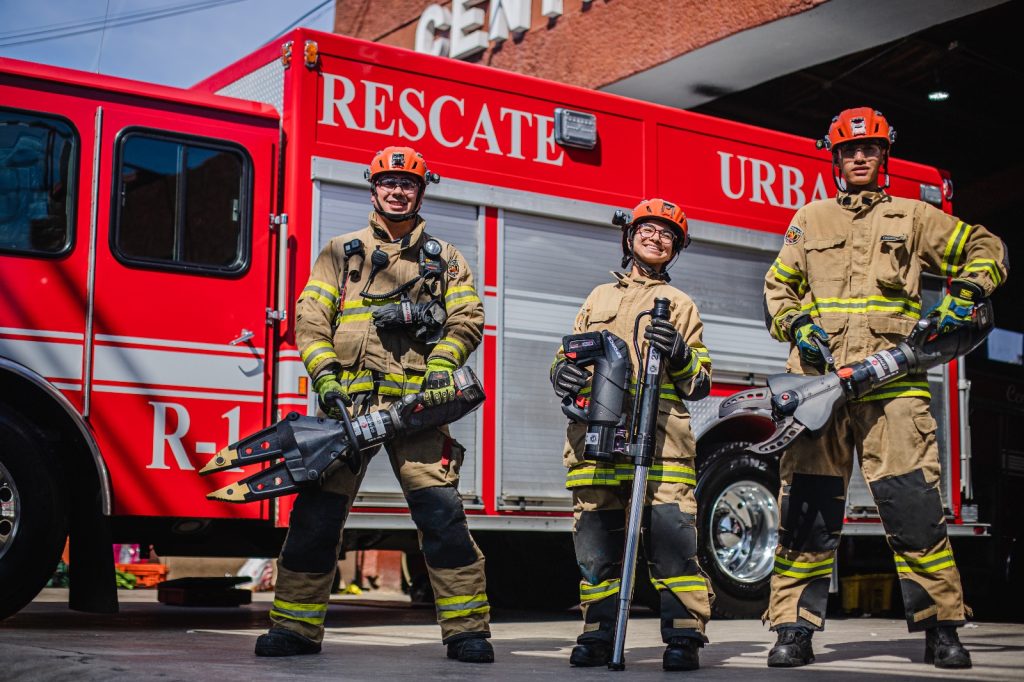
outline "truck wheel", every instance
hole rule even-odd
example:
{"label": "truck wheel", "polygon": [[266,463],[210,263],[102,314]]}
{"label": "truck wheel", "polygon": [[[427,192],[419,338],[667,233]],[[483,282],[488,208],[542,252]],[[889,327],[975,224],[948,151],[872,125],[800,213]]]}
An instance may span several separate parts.
{"label": "truck wheel", "polygon": [[67,535],[66,497],[63,490],[61,473],[53,453],[47,448],[42,433],[30,422],[8,408],[0,407],[0,620],[18,611],[35,597],[53,574],[64,546]]}
{"label": "truck wheel", "polygon": [[709,458],[700,471],[696,494],[698,501],[698,555],[701,566],[711,579],[716,595],[713,610],[717,618],[759,618],[767,607],[776,546],[778,540],[779,514],[776,497],[779,487],[778,465],[776,459],[756,457],[745,450],[747,443],[728,443],[719,447]]}

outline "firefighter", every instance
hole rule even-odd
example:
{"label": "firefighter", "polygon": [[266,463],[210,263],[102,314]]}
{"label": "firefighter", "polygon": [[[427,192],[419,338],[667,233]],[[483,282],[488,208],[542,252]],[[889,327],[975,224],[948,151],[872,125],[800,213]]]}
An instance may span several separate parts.
{"label": "firefighter", "polygon": [[[658,198],[641,202],[622,226],[622,266],[628,274],[613,273],[615,281],[595,287],[575,318],[574,333],[607,330],[628,343],[634,368],[641,366],[632,344],[634,320],[641,311],[652,309],[655,297],[671,300],[671,320],[655,320],[645,328],[644,339],[661,352],[668,369],[662,375],[654,463],[650,470],[643,533],[652,582],[660,594],[662,639],[668,645],[662,658],[665,670],[693,670],[699,668],[699,649],[706,643],[705,626],[710,617],[713,592],[696,559],[695,443],[684,399],[699,400],[708,395],[711,385],[711,358],[701,338],[703,328],[695,305],[687,294],[669,285],[668,267],[689,241],[686,217],[680,207]],[[634,466],[624,459],[608,464],[583,459],[585,424],[570,423],[563,458],[568,470],[567,485],[573,496],[575,552],[581,572],[580,595],[584,627],[570,656],[571,666],[605,666],[611,658],[624,547],[624,532]],[[557,395],[576,398],[586,387],[591,373],[567,361],[560,347],[549,374]]]}
{"label": "firefighter", "polygon": [[[371,186],[372,210],[367,227],[332,239],[315,260],[308,283],[297,301],[296,337],[301,356],[325,414],[339,419],[338,398],[355,414],[387,406],[407,394],[424,392],[432,405],[454,398],[453,371],[463,364],[482,339],[484,314],[469,265],[457,248],[430,235],[419,212],[427,183],[439,180],[416,151],[407,147],[389,147],[375,154],[365,175]],[[436,611],[448,657],[467,662],[493,662],[493,649],[489,641],[489,605],[485,590],[484,557],[471,536],[457,485],[465,450],[444,427],[393,439],[385,446],[417,528],[435,598]],[[289,531],[281,553],[269,632],[259,637],[255,653],[261,657],[319,653],[327,607],[339,555],[341,531],[370,459],[365,456],[355,473],[345,466],[327,474],[321,486],[300,491],[291,514]]]}
{"label": "firefighter", "polygon": [[[826,367],[816,340],[826,343],[838,366],[860,360],[903,339],[921,317],[921,273],[953,278],[942,301],[924,315],[936,318],[942,331],[969,323],[972,307],[1004,281],[1009,271],[1005,244],[984,227],[965,223],[924,202],[888,195],[888,158],[896,133],[880,112],[864,107],[841,111],[818,146],[831,151],[837,197],[813,202],[798,210],[785,234],[782,250],[766,274],[764,290],[765,320],[772,337],[792,345],[787,371],[819,375]],[[855,449],[894,554],[909,631],[926,631],[925,661],[941,668],[968,668],[972,663],[956,632],[969,615],[947,533],[939,487],[940,477],[935,421],[930,412],[927,377],[919,374],[884,386],[839,410],[820,436],[799,438],[781,457],[781,523],[767,618],[778,639],[768,656],[769,667],[796,667],[813,662],[812,634],[824,627],[829,585],[845,512],[845,497]]]}

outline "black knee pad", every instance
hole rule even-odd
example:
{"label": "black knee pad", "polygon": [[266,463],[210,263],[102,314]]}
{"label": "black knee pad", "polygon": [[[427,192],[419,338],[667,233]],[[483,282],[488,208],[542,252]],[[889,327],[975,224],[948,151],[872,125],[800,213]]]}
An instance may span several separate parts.
{"label": "black knee pad", "polygon": [[932,547],[946,537],[947,531],[938,486],[926,482],[923,471],[919,469],[902,475],[871,482],[870,487],[883,524],[889,537],[890,545],[895,552],[922,550]]}
{"label": "black knee pad", "polygon": [[423,551],[426,562],[431,568],[457,568],[470,565],[477,560],[477,554],[469,530],[461,499],[455,489],[449,486],[438,486],[411,491],[406,495],[412,518],[423,537]]}
{"label": "black knee pad", "polygon": [[677,504],[671,503],[651,506],[649,533],[643,538],[647,549],[653,577],[672,577],[697,574],[697,570],[695,557],[697,552],[697,538],[694,515],[681,512]]}
{"label": "black knee pad", "polygon": [[845,513],[845,498],[844,483],[842,477],[805,474],[793,474],[792,484],[784,488],[781,503],[781,526],[779,532],[779,542],[781,546],[799,551],[816,552],[833,550],[838,546]]}
{"label": "black knee pad", "polygon": [[281,557],[282,563],[287,569],[298,572],[325,573],[334,569],[338,558],[337,550],[348,507],[348,497],[316,488],[310,488],[299,493],[290,516],[289,529]]}
{"label": "black knee pad", "polygon": [[593,585],[620,576],[621,559],[624,543],[625,510],[583,511],[577,521],[573,537],[577,560],[583,579],[588,583]]}

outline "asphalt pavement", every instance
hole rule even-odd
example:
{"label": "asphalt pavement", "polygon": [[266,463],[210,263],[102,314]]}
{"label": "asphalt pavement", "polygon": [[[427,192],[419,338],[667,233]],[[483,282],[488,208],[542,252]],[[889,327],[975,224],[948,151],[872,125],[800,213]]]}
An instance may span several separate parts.
{"label": "asphalt pavement", "polygon": [[903,621],[883,618],[834,619],[813,639],[817,662],[802,669],[767,669],[764,659],[775,637],[757,620],[713,621],[707,633],[713,642],[702,651],[700,672],[668,673],[661,669],[662,650],[656,616],[638,608],[629,624],[625,672],[570,668],[567,657],[579,630],[579,612],[543,613],[497,610],[493,615],[492,629],[496,658],[495,664],[468,664],[446,659],[432,608],[412,606],[402,595],[368,595],[342,598],[330,606],[322,654],[284,659],[259,659],[252,654],[256,637],[267,629],[271,595],[259,592],[251,605],[232,608],[171,607],[158,603],[153,589],[121,593],[121,613],[109,617],[71,612],[66,605],[66,590],[50,590],[15,616],[0,623],[0,680],[134,681],[157,680],[214,680],[218,682],[280,680],[527,680],[662,679],[673,676],[712,680],[831,680],[865,682],[903,678],[919,680],[1024,680],[1024,624],[971,623],[959,633],[975,659],[973,670],[943,672],[923,663],[923,635],[907,633]]}

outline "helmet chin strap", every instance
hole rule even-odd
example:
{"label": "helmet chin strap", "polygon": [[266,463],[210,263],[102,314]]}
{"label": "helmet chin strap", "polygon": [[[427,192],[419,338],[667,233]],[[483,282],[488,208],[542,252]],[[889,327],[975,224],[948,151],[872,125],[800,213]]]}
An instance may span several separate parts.
{"label": "helmet chin strap", "polygon": [[635,230],[631,229],[628,238],[630,245],[629,254],[622,259],[622,268],[629,267],[630,263],[635,264],[638,269],[651,279],[661,280],[667,283],[671,281],[668,270],[679,255],[677,250],[673,255],[671,259],[662,266],[659,270],[636,257],[635,250],[632,244],[635,234]]}
{"label": "helmet chin strap", "polygon": [[[832,178],[835,186],[837,190],[844,193],[848,191],[848,184],[842,174],[842,169],[838,157],[838,151],[833,153]],[[885,152],[880,163],[878,175],[876,175],[876,182],[878,176],[884,176],[884,184],[877,184],[877,190],[881,191],[887,189],[890,185],[890,177],[888,171],[888,165],[889,157],[888,152]]]}

